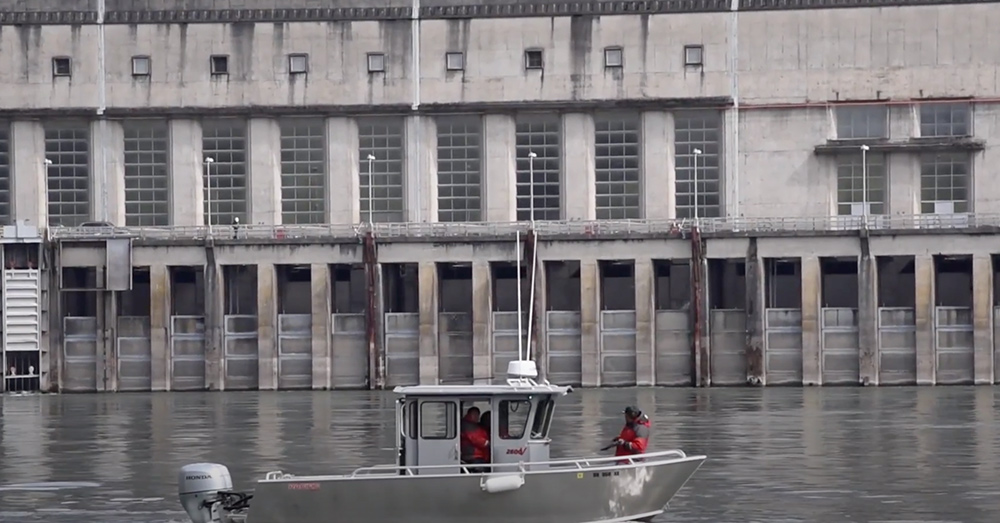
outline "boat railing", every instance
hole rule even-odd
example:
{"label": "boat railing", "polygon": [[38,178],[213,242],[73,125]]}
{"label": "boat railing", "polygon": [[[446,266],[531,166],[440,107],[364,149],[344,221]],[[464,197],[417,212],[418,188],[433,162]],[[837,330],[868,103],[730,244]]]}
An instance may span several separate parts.
{"label": "boat railing", "polygon": [[[578,458],[543,461],[508,463],[495,463],[471,466],[476,468],[485,467],[492,469],[492,473],[527,473],[532,466],[544,466],[548,469],[576,469],[581,470],[606,466],[618,462],[625,462],[629,464],[681,460],[688,457],[682,450],[665,450],[632,456],[609,456],[594,458]],[[417,476],[417,472],[454,469],[456,465],[432,465],[414,466],[379,465],[359,468],[353,471],[349,476],[353,477],[375,475],[396,475]],[[468,467],[464,465],[458,465],[462,473],[470,473]]]}

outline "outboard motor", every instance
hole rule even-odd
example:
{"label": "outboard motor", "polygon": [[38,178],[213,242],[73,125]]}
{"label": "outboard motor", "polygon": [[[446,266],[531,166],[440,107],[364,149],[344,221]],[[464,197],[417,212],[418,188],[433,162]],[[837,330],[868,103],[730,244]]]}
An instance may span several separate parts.
{"label": "outboard motor", "polygon": [[178,480],[178,487],[180,501],[193,523],[222,523],[222,499],[219,495],[220,491],[231,491],[233,486],[232,480],[228,468],[220,464],[206,463],[188,464],[180,469]]}

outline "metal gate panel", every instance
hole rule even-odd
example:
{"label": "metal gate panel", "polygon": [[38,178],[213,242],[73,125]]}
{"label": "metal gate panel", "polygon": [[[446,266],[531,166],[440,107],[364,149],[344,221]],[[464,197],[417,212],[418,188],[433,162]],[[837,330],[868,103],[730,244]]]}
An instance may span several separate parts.
{"label": "metal gate panel", "polygon": [[77,392],[92,392],[97,390],[98,368],[97,345],[97,337],[98,325],[96,317],[64,317],[63,321],[64,343],[64,363],[63,390]]}
{"label": "metal gate panel", "polygon": [[973,384],[975,368],[974,361],[974,332],[972,307],[948,307],[940,306],[935,308],[935,338],[936,384]]}
{"label": "metal gate panel", "polygon": [[278,390],[303,389],[311,389],[312,383],[312,314],[278,314]]}
{"label": "metal gate panel", "polygon": [[415,385],[419,384],[420,375],[419,366],[419,313],[386,313],[384,320],[387,385],[391,387],[396,386]]}
{"label": "metal gate panel", "polygon": [[151,379],[151,329],[149,317],[122,316],[117,319],[117,351],[118,385],[120,391],[148,391],[152,390]]}
{"label": "metal gate panel", "polygon": [[40,321],[41,312],[40,285],[40,272],[36,269],[13,269],[4,271],[3,326],[3,349],[8,352],[40,352],[40,338],[41,334]]}
{"label": "metal gate panel", "polygon": [[765,369],[766,383],[775,385],[794,384],[802,384],[803,365],[802,360],[802,334],[801,319],[802,315],[800,309],[784,309],[772,308],[765,310]]}
{"label": "metal gate panel", "polygon": [[717,385],[745,385],[747,381],[746,348],[746,316],[745,311],[738,309],[716,309],[710,311],[709,316],[710,353],[711,365],[711,383]]}
{"label": "metal gate panel", "polygon": [[369,358],[365,314],[333,314],[331,321],[332,329],[331,336],[332,388],[354,389],[367,388],[369,381]]}
{"label": "metal gate panel", "polygon": [[581,329],[581,312],[565,311],[547,311],[546,316],[546,339],[548,350],[548,377],[551,382],[563,385],[579,386],[582,382],[582,352]]}
{"label": "metal gate panel", "polygon": [[655,384],[660,385],[679,386],[692,384],[692,335],[690,327],[690,316],[688,311],[678,310],[663,310],[655,312]]}
{"label": "metal gate panel", "polygon": [[203,316],[171,316],[169,337],[170,351],[170,368],[171,390],[183,391],[194,390],[202,390],[206,389],[205,326],[205,320]]}
{"label": "metal gate panel", "polygon": [[916,383],[916,341],[915,310],[911,308],[882,307],[878,309],[878,347],[879,385],[907,385]]}
{"label": "metal gate panel", "polygon": [[601,386],[634,386],[636,382],[636,342],[635,311],[599,311],[601,378]]}
{"label": "metal gate panel", "polygon": [[853,308],[822,308],[821,313],[821,362],[822,384],[841,385],[860,383],[860,363],[858,310]]}
{"label": "metal gate panel", "polygon": [[259,358],[257,317],[253,315],[225,315],[224,320],[224,344],[225,390],[255,390],[259,388]]}
{"label": "metal gate panel", "polygon": [[[492,378],[498,382],[502,382],[506,379],[507,368],[509,363],[518,359],[518,312],[494,311],[491,316],[492,345],[491,349],[492,359]],[[527,313],[522,313],[521,333],[524,333],[521,342],[522,350],[527,350],[527,323],[528,317]]]}
{"label": "metal gate panel", "polygon": [[439,373],[441,384],[471,384],[473,380],[473,348],[472,317],[471,313],[449,313],[439,313],[438,320]]}

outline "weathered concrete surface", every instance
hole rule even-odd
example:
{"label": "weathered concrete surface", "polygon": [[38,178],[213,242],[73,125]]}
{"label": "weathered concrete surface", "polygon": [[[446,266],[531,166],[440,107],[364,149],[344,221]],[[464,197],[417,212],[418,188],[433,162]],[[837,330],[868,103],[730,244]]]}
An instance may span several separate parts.
{"label": "weathered concrete surface", "polygon": [[257,276],[257,292],[258,360],[259,386],[260,390],[276,390],[278,386],[278,360],[276,331],[277,281],[275,265],[259,264],[256,266]]}
{"label": "weathered concrete surface", "polygon": [[765,328],[765,282],[764,263],[758,252],[758,240],[752,237],[749,242],[745,260],[746,304],[746,344],[745,348],[747,371],[747,380],[749,384],[766,385],[764,344]]}
{"label": "weathered concrete surface", "polygon": [[934,295],[935,266],[933,256],[915,256],[916,300],[915,313],[916,335],[917,385],[931,385],[935,383],[936,365],[934,315],[935,306]]}
{"label": "weathered concrete surface", "polygon": [[[473,375],[474,383],[483,383],[490,379],[493,375],[491,347],[491,338],[492,290],[490,266],[488,262],[474,262],[472,266],[472,310],[473,332]],[[497,369],[497,371],[506,372],[506,369]]]}
{"label": "weathered concrete surface", "polygon": [[974,384],[992,384],[995,376],[994,361],[993,317],[993,295],[994,283],[993,262],[990,256],[979,255],[973,257],[972,291],[973,295],[974,356]]}
{"label": "weathered concrete surface", "polygon": [[151,369],[151,387],[153,391],[169,391],[171,387],[171,356],[169,335],[171,299],[171,290],[169,269],[165,264],[150,265],[150,323]]}
{"label": "weathered concrete surface", "polygon": [[646,259],[637,259],[634,264],[635,286],[636,369],[636,385],[641,386],[651,386],[655,384],[656,369],[655,346],[655,301],[654,272],[652,260]]}
{"label": "weathered concrete surface", "polygon": [[822,385],[822,365],[820,313],[822,286],[822,275],[820,261],[817,256],[806,256],[801,259],[801,317],[802,339],[802,375],[803,385]]}
{"label": "weathered concrete surface", "polygon": [[581,384],[585,387],[600,386],[601,368],[599,329],[600,299],[600,270],[597,260],[581,260],[580,265],[581,307],[580,311],[581,317]]}
{"label": "weathered concrete surface", "polygon": [[332,352],[333,348],[331,344],[331,282],[330,265],[321,263],[312,263],[311,268],[311,284],[312,374],[312,390],[325,390],[331,387]]}
{"label": "weathered concrete surface", "polygon": [[437,384],[440,378],[439,373],[439,361],[437,324],[438,320],[438,275],[436,262],[421,262],[418,267],[418,291],[421,298],[419,308],[419,358],[420,384]]}
{"label": "weathered concrete surface", "polygon": [[861,240],[861,250],[862,254],[859,259],[858,283],[859,289],[858,300],[859,356],[859,379],[861,384],[878,385],[878,302],[877,298],[876,259],[870,255],[869,240],[864,236]]}

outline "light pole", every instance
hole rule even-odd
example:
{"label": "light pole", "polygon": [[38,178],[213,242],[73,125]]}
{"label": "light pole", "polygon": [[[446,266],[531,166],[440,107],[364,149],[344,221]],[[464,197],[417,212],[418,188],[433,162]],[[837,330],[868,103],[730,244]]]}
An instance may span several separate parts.
{"label": "light pole", "polygon": [[370,227],[374,228],[373,219],[373,201],[372,197],[373,185],[373,161],[377,158],[372,154],[367,154],[368,168],[368,178],[369,176],[368,185],[368,215]]}
{"label": "light pole", "polygon": [[210,157],[205,157],[204,162],[206,173],[206,186],[205,197],[206,201],[205,218],[209,235],[212,235],[212,221],[211,216],[212,212],[211,173],[211,167],[214,162],[214,158]]}
{"label": "light pole", "polygon": [[703,152],[698,148],[693,149],[694,159],[693,181],[694,189],[694,219],[698,220],[699,216],[698,207],[698,198],[699,194],[698,183],[698,161]]}
{"label": "light pole", "polygon": [[533,165],[534,159],[538,156],[533,152],[528,152],[529,166],[529,175],[530,179],[529,188],[529,218],[532,228],[534,227],[534,172]]}
{"label": "light pole", "polygon": [[869,150],[869,146],[865,145],[861,145],[862,165],[862,212],[864,227],[867,228],[869,211],[868,206],[868,177],[867,154]]}

